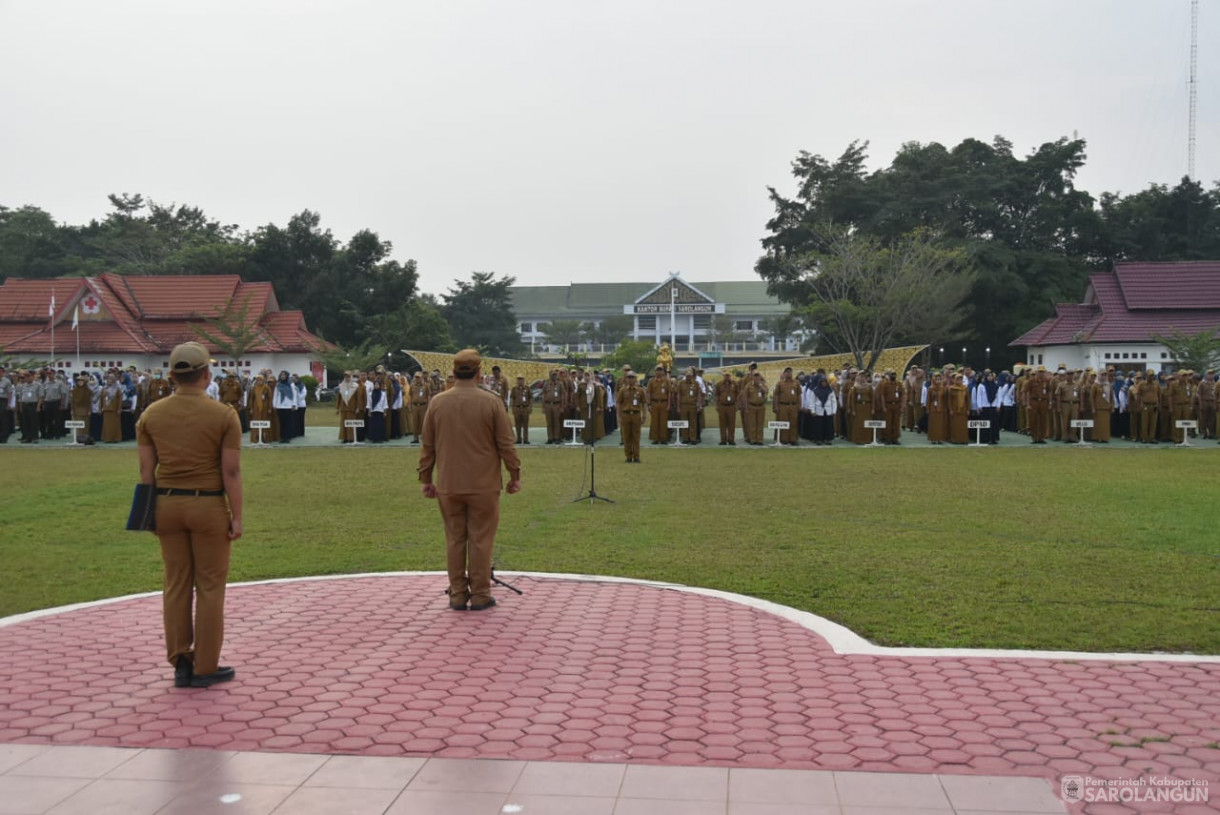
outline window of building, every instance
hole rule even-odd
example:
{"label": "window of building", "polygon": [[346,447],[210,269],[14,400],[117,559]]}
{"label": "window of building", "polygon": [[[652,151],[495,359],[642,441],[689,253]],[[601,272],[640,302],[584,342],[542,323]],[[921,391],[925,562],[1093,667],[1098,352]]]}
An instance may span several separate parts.
{"label": "window of building", "polygon": [[711,328],[711,314],[694,314],[693,328],[698,329],[702,329],[706,330]]}
{"label": "window of building", "polygon": [[1124,359],[1128,359],[1130,358],[1130,354],[1126,352],[1125,351],[1122,355],[1123,360]]}
{"label": "window of building", "polygon": [[734,322],[734,330],[739,331],[754,331],[754,320],[738,320]]}
{"label": "window of building", "polygon": [[1038,364],[1043,364],[1043,355],[1039,353],[1038,358]]}
{"label": "window of building", "polygon": [[530,322],[522,322],[520,325],[520,332],[524,334],[525,333],[532,333],[533,329],[533,324]]}
{"label": "window of building", "polygon": [[1104,355],[1105,360],[1106,359],[1111,359],[1112,356],[1110,352],[1106,352]]}
{"label": "window of building", "polygon": [[1147,359],[1147,354],[1142,352],[1139,357],[1141,359]]}
{"label": "window of building", "polygon": [[656,315],[640,315],[637,317],[638,327],[641,330],[655,330],[657,326],[657,319]]}
{"label": "window of building", "polygon": [[1161,353],[1161,358],[1164,359],[1168,359],[1168,355],[1166,351]]}

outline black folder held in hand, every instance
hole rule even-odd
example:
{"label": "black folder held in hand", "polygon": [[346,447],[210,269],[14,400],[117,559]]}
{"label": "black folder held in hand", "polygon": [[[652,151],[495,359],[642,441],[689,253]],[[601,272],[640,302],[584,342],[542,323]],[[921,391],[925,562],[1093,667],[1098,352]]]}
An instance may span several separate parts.
{"label": "black folder held in hand", "polygon": [[155,513],[156,490],[154,485],[138,483],[135,487],[130,514],[126,526],[126,530],[156,532]]}

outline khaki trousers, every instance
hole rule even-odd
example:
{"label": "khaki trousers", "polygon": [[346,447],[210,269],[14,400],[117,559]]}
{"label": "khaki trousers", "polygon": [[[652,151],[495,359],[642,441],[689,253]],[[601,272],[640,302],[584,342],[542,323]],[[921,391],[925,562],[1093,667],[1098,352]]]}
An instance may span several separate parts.
{"label": "khaki trousers", "polygon": [[1062,402],[1060,409],[1060,423],[1062,435],[1062,440],[1066,440],[1075,441],[1080,438],[1080,430],[1071,427],[1071,422],[1080,418],[1079,406],[1079,402]]}
{"label": "khaki trousers", "polygon": [[1199,433],[1203,438],[1208,439],[1215,437],[1217,423],[1216,419],[1217,413],[1215,402],[1201,402],[1199,407],[1200,419]]}
{"label": "khaki trousers", "polygon": [[1148,442],[1156,442],[1158,439],[1158,430],[1159,406],[1150,404],[1144,404],[1140,413],[1141,441]]}
{"label": "khaki trousers", "polygon": [[466,494],[438,493],[438,504],[441,512],[445,533],[451,604],[469,601],[475,604],[486,604],[491,596],[491,572],[494,541],[499,519],[499,492]]}
{"label": "khaki trousers", "polygon": [[642,416],[638,409],[633,412],[626,410],[620,411],[621,417],[620,427],[626,460],[638,459],[640,454],[640,441],[642,426]]}
{"label": "khaki trousers", "polygon": [[529,435],[530,408],[513,407],[513,411],[516,439],[516,443],[527,443]]}
{"label": "khaki trousers", "polygon": [[[901,437],[901,419],[902,411],[900,405],[891,405],[886,407],[881,417],[887,422],[886,428],[881,432],[880,437],[885,440],[891,442],[899,442]],[[998,432],[998,426],[993,429]]]}
{"label": "khaki trousers", "polygon": [[683,442],[687,444],[694,444],[700,438],[699,425],[699,409],[696,403],[679,404],[679,418],[688,422],[688,427],[684,430],[678,431],[682,436]]}
{"label": "khaki trousers", "polygon": [[[164,565],[163,620],[169,662],[173,664],[183,654],[192,660],[195,674],[214,673],[218,668],[224,633],[224,599],[230,559],[229,514],[224,496],[158,496],[156,506],[156,533],[160,543]],[[192,619],[192,597],[196,611]]]}
{"label": "khaki trousers", "polygon": [[789,423],[789,429],[779,431],[779,441],[784,444],[795,443],[799,438],[798,428],[799,412],[799,405],[794,403],[790,405],[781,404],[774,407],[775,421],[785,421]]}
{"label": "khaki trousers", "polygon": [[411,404],[408,409],[408,432],[418,441],[420,435],[422,431],[423,424],[427,409],[427,403]]}
{"label": "khaki trousers", "polygon": [[561,403],[544,403],[543,410],[546,422],[547,432],[547,442],[563,441],[563,409]]}
{"label": "khaki trousers", "polygon": [[651,405],[650,417],[651,421],[650,428],[650,441],[668,443],[669,439],[668,420],[669,416],[667,403],[659,402]]}
{"label": "khaki trousers", "polygon": [[1033,441],[1043,441],[1048,436],[1050,413],[1048,402],[1043,401],[1030,401],[1026,414],[1029,431]]}
{"label": "khaki trousers", "polygon": [[737,409],[737,405],[724,405],[717,408],[720,431],[720,441],[724,443],[733,443],[735,440]]}
{"label": "khaki trousers", "polygon": [[745,409],[743,432],[748,443],[754,444],[763,442],[763,427],[765,415],[765,405],[747,405]]}

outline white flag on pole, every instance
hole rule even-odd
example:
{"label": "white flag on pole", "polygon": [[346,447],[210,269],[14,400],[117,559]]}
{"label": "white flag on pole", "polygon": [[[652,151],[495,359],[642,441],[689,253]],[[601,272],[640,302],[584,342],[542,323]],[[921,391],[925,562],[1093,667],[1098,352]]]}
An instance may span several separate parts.
{"label": "white flag on pole", "polygon": [[72,324],[72,330],[76,331],[78,327],[79,307],[79,303],[74,309],[74,314]]}
{"label": "white flag on pole", "polygon": [[55,296],[53,292],[52,295],[49,307],[49,311],[48,313],[50,317],[53,317],[55,313]]}

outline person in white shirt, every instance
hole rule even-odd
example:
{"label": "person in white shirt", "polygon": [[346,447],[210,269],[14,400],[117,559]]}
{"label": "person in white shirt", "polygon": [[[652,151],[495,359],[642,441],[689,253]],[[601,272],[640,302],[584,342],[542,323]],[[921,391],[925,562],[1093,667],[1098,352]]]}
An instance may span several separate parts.
{"label": "person in white shirt", "polygon": [[831,446],[835,433],[835,419],[838,409],[837,394],[825,375],[817,374],[807,378],[806,385],[802,393],[802,409],[809,412],[811,416],[812,441],[814,445]]}
{"label": "person in white shirt", "polygon": [[272,406],[277,415],[280,435],[279,443],[284,444],[289,443],[294,434],[297,394],[287,371],[283,370],[279,375],[273,391]]}

